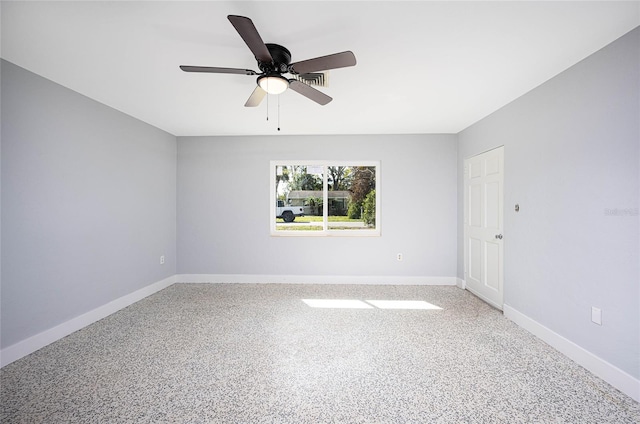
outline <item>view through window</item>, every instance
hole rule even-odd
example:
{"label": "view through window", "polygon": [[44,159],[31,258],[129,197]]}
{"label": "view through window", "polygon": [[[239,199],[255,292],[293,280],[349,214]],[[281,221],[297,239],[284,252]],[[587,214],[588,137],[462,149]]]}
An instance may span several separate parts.
{"label": "view through window", "polygon": [[271,233],[277,235],[379,235],[380,222],[379,205],[379,162],[357,162],[271,161],[271,175],[272,179],[271,190],[272,208]]}

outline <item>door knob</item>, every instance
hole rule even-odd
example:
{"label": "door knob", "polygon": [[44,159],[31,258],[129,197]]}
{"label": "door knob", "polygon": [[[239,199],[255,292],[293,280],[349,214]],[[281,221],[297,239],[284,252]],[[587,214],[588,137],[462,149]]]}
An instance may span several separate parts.
{"label": "door knob", "polygon": [[499,240],[503,239],[503,235],[502,234],[499,234],[495,235],[496,240],[497,239],[501,239]]}

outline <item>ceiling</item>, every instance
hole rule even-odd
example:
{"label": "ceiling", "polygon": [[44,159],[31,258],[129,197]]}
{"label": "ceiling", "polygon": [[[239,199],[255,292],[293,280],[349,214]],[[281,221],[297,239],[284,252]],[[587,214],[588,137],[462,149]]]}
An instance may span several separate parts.
{"label": "ceiling", "polygon": [[[457,133],[549,79],[640,25],[640,1],[472,2],[394,1],[207,1],[15,2],[1,1],[1,56],[5,59],[71,89],[175,135],[376,134]],[[328,87],[319,89],[335,99],[323,107],[290,90],[279,96],[271,96],[255,109],[243,107],[254,88],[256,76],[183,73],[178,65],[215,66],[258,70],[254,57],[226,17],[230,14],[250,16],[264,41],[284,45],[292,52],[292,62],[348,50],[355,52],[357,66],[330,71]],[[278,133],[278,104],[281,129]]]}

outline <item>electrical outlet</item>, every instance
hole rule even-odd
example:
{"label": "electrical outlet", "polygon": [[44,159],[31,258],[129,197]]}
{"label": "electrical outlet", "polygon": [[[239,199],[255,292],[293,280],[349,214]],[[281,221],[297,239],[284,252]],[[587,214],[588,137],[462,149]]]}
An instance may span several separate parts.
{"label": "electrical outlet", "polygon": [[398,253],[396,257],[397,261],[402,261],[403,259],[403,255],[402,253]]}
{"label": "electrical outlet", "polygon": [[602,325],[602,312],[600,308],[592,307],[591,310],[591,318],[592,322],[598,325]]}
{"label": "electrical outlet", "polygon": [[161,256],[160,257],[160,263],[162,266],[165,262],[165,256],[163,255]]}

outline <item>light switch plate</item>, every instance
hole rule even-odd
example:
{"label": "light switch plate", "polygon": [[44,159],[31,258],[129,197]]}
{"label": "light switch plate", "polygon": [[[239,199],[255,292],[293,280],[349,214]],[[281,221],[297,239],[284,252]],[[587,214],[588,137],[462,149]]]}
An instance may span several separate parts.
{"label": "light switch plate", "polygon": [[602,325],[602,312],[600,308],[592,307],[591,310],[591,319],[593,323],[600,325]]}

